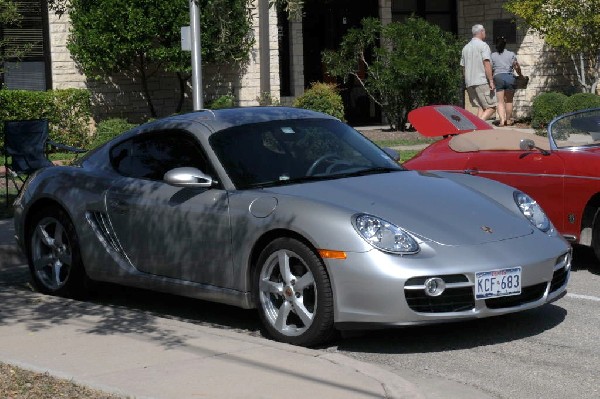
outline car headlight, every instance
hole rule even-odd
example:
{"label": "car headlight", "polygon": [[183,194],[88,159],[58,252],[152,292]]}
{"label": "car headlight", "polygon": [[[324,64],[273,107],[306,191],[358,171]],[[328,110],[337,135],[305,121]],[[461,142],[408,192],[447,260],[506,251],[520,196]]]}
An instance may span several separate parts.
{"label": "car headlight", "polygon": [[413,254],[418,252],[420,248],[417,242],[405,231],[399,227],[378,217],[366,214],[359,214],[354,216],[353,221],[354,227],[364,240],[376,248],[386,252],[397,254]]}
{"label": "car headlight", "polygon": [[547,232],[553,227],[545,213],[536,201],[523,192],[515,191],[514,196],[515,201],[520,210],[523,214],[535,227],[544,232]]}

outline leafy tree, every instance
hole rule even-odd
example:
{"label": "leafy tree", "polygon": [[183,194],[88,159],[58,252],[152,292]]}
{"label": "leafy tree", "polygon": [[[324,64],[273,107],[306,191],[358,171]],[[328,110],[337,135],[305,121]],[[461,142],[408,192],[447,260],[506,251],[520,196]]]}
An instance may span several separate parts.
{"label": "leafy tree", "polygon": [[[407,121],[407,112],[418,107],[433,103],[452,103],[458,100],[461,81],[461,69],[459,65],[461,45],[455,37],[422,19],[412,17],[402,23],[393,23],[383,26],[379,20],[374,18],[363,19],[361,29],[350,29],[343,39],[339,51],[324,51],[323,59],[331,75],[347,79],[350,75],[361,84],[372,99],[381,106],[384,114],[393,129],[403,129]],[[361,73],[361,64],[366,70],[365,74]]]}
{"label": "leafy tree", "polygon": [[[191,75],[190,53],[181,50],[180,35],[181,26],[189,25],[189,0],[53,0],[51,6],[58,12],[68,11],[73,24],[67,46],[73,57],[88,77],[100,79],[123,73],[132,74],[141,85],[152,117],[157,116],[148,86],[149,81],[157,72],[174,72],[179,79],[180,95],[175,112],[180,112],[183,103],[185,86]],[[251,18],[249,0],[199,0],[201,11],[202,55],[203,63],[243,63],[247,58],[254,42],[251,33]]]}
{"label": "leafy tree", "polygon": [[561,50],[571,58],[577,75],[578,81],[584,92],[595,93],[600,80],[600,0],[509,0],[504,6],[508,11],[523,19],[531,28],[542,36],[549,45]]}

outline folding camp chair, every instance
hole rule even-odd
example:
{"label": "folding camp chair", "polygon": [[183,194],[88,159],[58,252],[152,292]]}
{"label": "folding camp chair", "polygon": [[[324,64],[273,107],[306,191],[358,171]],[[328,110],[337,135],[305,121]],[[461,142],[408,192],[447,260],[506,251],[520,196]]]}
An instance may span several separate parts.
{"label": "folding camp chair", "polygon": [[[9,203],[9,178],[19,194],[22,189],[25,181],[28,176],[37,170],[54,164],[47,157],[50,148],[54,148],[70,152],[79,153],[87,152],[85,150],[57,143],[48,138],[49,132],[49,128],[48,121],[44,119],[38,119],[34,120],[4,121],[4,146],[3,150],[4,158],[5,175],[6,201],[7,207]],[[11,161],[9,164],[9,157]]]}

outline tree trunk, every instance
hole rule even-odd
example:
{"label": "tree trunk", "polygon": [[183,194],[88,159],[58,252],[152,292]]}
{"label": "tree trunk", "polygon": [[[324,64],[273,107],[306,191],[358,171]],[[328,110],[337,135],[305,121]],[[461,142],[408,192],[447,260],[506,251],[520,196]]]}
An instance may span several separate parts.
{"label": "tree trunk", "polygon": [[578,61],[575,56],[576,55],[571,54],[571,59],[577,75],[578,82],[582,87],[584,92],[592,92],[591,87],[587,82],[586,77],[586,72],[587,68],[586,67],[583,53],[578,53]]}
{"label": "tree trunk", "polygon": [[177,72],[177,76],[179,84],[179,98],[177,106],[175,111],[176,113],[180,113],[182,109],[185,97],[185,89],[186,83],[189,78],[190,77],[185,77],[179,72]]}

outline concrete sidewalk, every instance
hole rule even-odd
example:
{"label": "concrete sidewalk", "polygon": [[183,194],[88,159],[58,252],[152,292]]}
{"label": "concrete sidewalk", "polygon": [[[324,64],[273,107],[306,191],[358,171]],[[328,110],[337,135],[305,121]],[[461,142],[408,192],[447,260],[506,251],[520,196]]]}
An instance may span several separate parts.
{"label": "concrete sidewalk", "polygon": [[404,377],[378,366],[351,359],[333,350],[314,350],[282,344],[260,337],[224,329],[202,326],[182,320],[160,317],[138,309],[77,301],[38,294],[27,288],[27,265],[14,246],[12,220],[0,220],[0,361],[69,380],[79,384],[128,397],[143,398],[244,398],[250,399],[288,397],[341,398],[480,398],[486,396],[462,385],[448,381],[420,382],[421,388]]}

